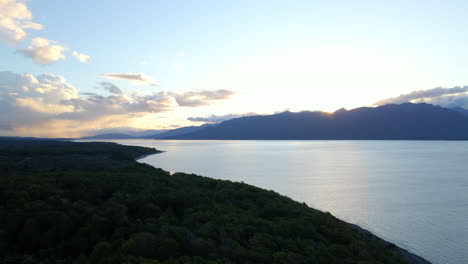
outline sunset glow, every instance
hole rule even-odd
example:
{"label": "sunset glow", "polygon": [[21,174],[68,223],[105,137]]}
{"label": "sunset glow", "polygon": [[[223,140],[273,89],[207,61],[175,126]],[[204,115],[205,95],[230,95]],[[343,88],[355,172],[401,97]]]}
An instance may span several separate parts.
{"label": "sunset glow", "polygon": [[[161,1],[143,1],[135,5],[122,1],[83,1],[79,3],[1,0],[0,35],[2,42],[0,50],[0,99],[2,112],[0,131],[2,135],[73,137],[117,129],[163,129],[202,124],[205,116],[240,116],[251,114],[270,114],[283,111],[334,111],[343,107],[347,109],[373,105],[380,100],[436,87],[450,88],[467,84],[468,56],[465,50],[467,38],[449,30],[468,25],[468,21],[454,18],[461,17],[463,9],[455,2],[441,6],[435,3],[422,6],[399,1],[383,4],[367,1],[351,4],[345,1],[336,4],[294,0],[285,7],[281,1],[272,1],[267,7],[259,2],[220,2],[215,5],[205,0],[195,5],[190,1],[172,3]],[[444,43],[452,43],[449,51]],[[447,105],[448,100],[436,100]],[[428,97],[414,100],[427,101]],[[139,14],[128,19],[129,14]]]}

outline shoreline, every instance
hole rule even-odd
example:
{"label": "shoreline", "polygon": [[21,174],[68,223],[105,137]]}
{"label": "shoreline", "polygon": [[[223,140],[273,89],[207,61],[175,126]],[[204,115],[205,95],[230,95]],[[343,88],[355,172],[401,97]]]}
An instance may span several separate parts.
{"label": "shoreline", "polygon": [[163,153],[166,151],[163,151],[157,150],[157,152],[143,155],[139,156],[133,159],[137,162],[142,159],[152,155],[161,154],[159,153]]}
{"label": "shoreline", "polygon": [[[337,219],[344,224],[350,227],[354,230],[369,237],[369,238],[374,239],[382,243],[386,246],[390,248],[390,250],[399,255],[410,264],[432,264],[432,263],[420,256],[410,252],[406,249],[400,247],[395,244],[383,239],[369,231],[363,228],[356,224],[350,223],[335,217]],[[147,154],[136,158],[135,161],[138,162],[142,159],[149,156],[166,152],[164,151],[159,151],[159,149],[157,153]],[[166,171],[171,175],[178,172],[171,173],[170,171]],[[310,209],[320,211],[320,210],[310,207]],[[217,180],[219,179],[212,178],[211,179]],[[262,187],[255,186],[262,189]],[[155,166],[149,165],[153,167]]]}
{"label": "shoreline", "polygon": [[432,264],[432,263],[420,256],[413,253],[412,253],[406,249],[400,247],[393,243],[383,239],[369,231],[368,230],[361,227],[359,225],[350,223],[337,218],[338,220],[347,225],[353,229],[367,236],[372,239],[374,239],[381,242],[385,245],[392,248],[390,250],[397,254],[401,255],[408,263],[413,264]]}

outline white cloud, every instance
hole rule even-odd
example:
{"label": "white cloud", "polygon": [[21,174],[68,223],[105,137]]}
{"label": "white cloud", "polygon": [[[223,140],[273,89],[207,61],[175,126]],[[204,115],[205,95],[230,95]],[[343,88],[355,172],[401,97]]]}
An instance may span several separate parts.
{"label": "white cloud", "polygon": [[[32,22],[32,14],[25,3],[19,2],[15,0],[0,0],[0,39],[11,45],[16,45],[27,36],[25,29],[41,30],[44,27],[40,24]],[[21,53],[26,57],[31,58],[35,63],[43,65],[48,65],[66,58],[64,52],[69,49],[55,41],[40,37],[38,38],[33,38],[27,48],[17,50],[17,53]],[[73,51],[72,54],[81,62],[86,62],[90,59],[89,55]]]}
{"label": "white cloud", "polygon": [[191,91],[183,93],[168,93],[168,95],[172,96],[176,101],[179,106],[190,107],[196,107],[210,105],[214,101],[219,100],[223,100],[235,95],[235,92],[229,90],[219,89],[221,90],[209,91]]}
{"label": "white cloud", "polygon": [[127,80],[136,83],[144,84],[152,86],[159,86],[159,83],[155,82],[149,77],[142,73],[105,73],[103,74],[98,74],[98,76],[101,76],[106,78],[115,79]]}
{"label": "white cloud", "polygon": [[234,93],[226,90],[210,91],[196,91],[176,93],[172,92],[160,92],[144,95],[135,94],[129,95],[125,94],[116,86],[110,83],[99,83],[113,94],[105,96],[96,94],[79,95],[77,89],[70,84],[61,76],[50,74],[44,74],[36,76],[29,74],[17,74],[9,72],[0,72],[0,119],[1,129],[23,135],[46,136],[73,136],[80,135],[88,130],[127,126],[135,120],[151,113],[160,113],[175,110],[181,107],[197,107],[209,105],[221,100],[227,99]]}
{"label": "white cloud", "polygon": [[23,30],[28,29],[40,30],[44,27],[40,24],[32,22],[32,14],[24,3],[17,2],[16,0],[0,0],[0,38],[5,42],[11,45],[15,45],[28,34]]}
{"label": "white cloud", "polygon": [[72,53],[75,58],[79,61],[83,63],[87,62],[90,58],[90,56],[85,54],[80,53],[76,51],[73,51]]}
{"label": "white cloud", "polygon": [[31,58],[35,63],[43,65],[48,65],[56,62],[60,60],[65,59],[65,54],[64,56],[63,52],[68,49],[58,44],[54,41],[49,40],[44,38],[33,38],[30,44],[27,48],[23,49],[17,50],[18,53],[22,53],[26,57]]}

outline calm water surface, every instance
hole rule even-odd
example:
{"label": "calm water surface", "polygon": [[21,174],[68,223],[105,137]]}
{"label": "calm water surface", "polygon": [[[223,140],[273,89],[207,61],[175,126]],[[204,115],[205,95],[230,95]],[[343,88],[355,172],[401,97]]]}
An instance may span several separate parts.
{"label": "calm water surface", "polygon": [[241,181],[264,188],[273,190],[321,210],[329,212],[341,219],[360,225],[377,235],[419,255],[434,263],[444,263],[457,264],[468,263],[468,142],[424,141],[189,141],[117,140],[122,144],[154,147],[167,152],[150,156],[139,161],[170,171],[194,173],[214,178]]}

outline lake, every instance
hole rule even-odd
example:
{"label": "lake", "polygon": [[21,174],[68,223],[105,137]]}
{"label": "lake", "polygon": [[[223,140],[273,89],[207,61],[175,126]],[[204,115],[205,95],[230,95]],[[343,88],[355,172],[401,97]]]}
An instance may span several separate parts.
{"label": "lake", "polygon": [[141,159],[140,161],[169,171],[193,173],[214,178],[245,182],[266,189],[270,189],[321,210],[329,212],[341,219],[356,224],[393,243],[427,259],[433,263],[444,263],[457,264],[468,263],[468,142],[464,141],[192,141],[148,140],[114,140],[122,144],[155,147],[166,152]]}

